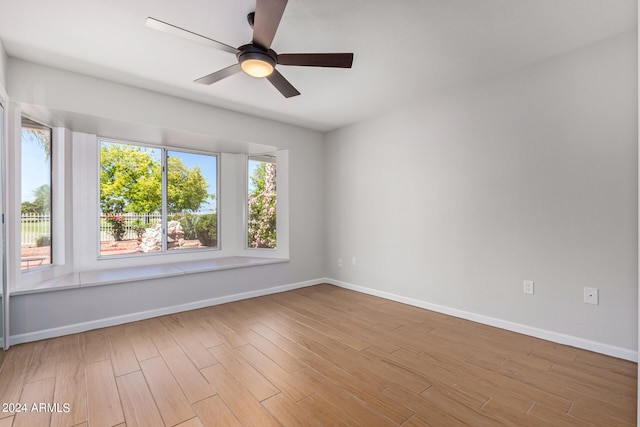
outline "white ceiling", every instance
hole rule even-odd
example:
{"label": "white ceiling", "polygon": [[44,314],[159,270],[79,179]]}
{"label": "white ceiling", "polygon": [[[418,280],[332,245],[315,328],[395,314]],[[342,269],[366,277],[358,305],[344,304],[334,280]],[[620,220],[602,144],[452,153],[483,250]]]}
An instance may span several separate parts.
{"label": "white ceiling", "polygon": [[323,131],[330,130],[381,113],[394,107],[454,86],[488,78],[522,66],[632,29],[637,26],[637,0],[290,0],[272,46],[279,53],[306,52],[355,52],[352,70],[279,66],[279,70],[303,95],[285,100],[266,80],[253,79],[241,73],[209,86],[196,85],[193,80],[236,62],[234,55],[147,28],[143,24],[151,16],[233,46],[251,42],[252,33],[245,16],[255,8],[255,0],[0,0],[0,38],[10,56],[149,89],[209,104]]}

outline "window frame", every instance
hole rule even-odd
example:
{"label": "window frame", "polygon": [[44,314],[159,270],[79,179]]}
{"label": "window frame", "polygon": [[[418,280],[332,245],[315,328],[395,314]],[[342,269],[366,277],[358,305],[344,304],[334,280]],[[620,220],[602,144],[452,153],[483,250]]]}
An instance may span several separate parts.
{"label": "window frame", "polygon": [[[18,223],[19,230],[18,237],[20,260],[18,268],[21,276],[31,273],[45,270],[49,270],[58,265],[58,253],[57,246],[59,246],[57,240],[58,229],[56,209],[57,209],[57,201],[55,195],[58,192],[56,178],[59,172],[56,167],[57,158],[58,154],[56,138],[54,138],[54,126],[44,123],[40,120],[36,119],[25,113],[19,114],[20,123],[18,135],[19,135],[19,149],[20,153],[19,172],[20,178],[18,211],[20,212]],[[33,268],[28,268],[22,271],[22,250],[21,246],[22,236],[22,183],[22,174],[23,170],[22,157],[23,149],[22,142],[23,118],[48,130],[50,139],[49,170],[50,201],[49,212],[50,220],[49,218],[50,249],[49,253],[50,261],[48,264],[40,265]]]}
{"label": "window frame", "polygon": [[[25,111],[22,106],[9,102],[5,107],[5,114],[8,118],[5,132],[6,174],[7,178],[5,203],[6,235],[6,269],[9,293],[21,289],[27,289],[36,284],[70,273],[73,265],[69,263],[72,247],[66,245],[71,241],[73,224],[66,214],[72,207],[67,205],[65,195],[71,192],[71,172],[67,165],[71,160],[71,140],[69,131],[64,128],[56,126],[47,119],[40,119],[38,115],[31,114],[31,110]],[[51,148],[51,157],[52,161],[51,200],[52,217],[57,218],[51,223],[52,245],[51,250],[53,263],[37,268],[21,271],[21,223],[22,153],[21,140],[23,116],[51,129],[52,133]]]}
{"label": "window frame", "polygon": [[[278,158],[277,153],[273,152],[257,154],[247,154],[245,157],[244,167],[245,173],[245,181],[243,198],[244,202],[243,217],[243,249],[250,252],[255,252],[276,253],[279,248],[279,234],[278,219],[280,211],[278,208]],[[250,184],[249,169],[249,163],[251,160],[262,159],[263,162],[270,162],[276,164],[276,246],[273,248],[258,248],[250,247],[248,243],[248,237],[249,209],[248,210],[249,200],[249,188]]]}
{"label": "window frame", "polygon": [[[162,145],[105,137],[96,135],[97,147],[97,167],[96,188],[97,200],[95,224],[96,236],[96,253],[98,262],[113,260],[149,259],[153,257],[163,257],[180,254],[185,254],[221,252],[222,248],[221,242],[220,185],[221,153],[180,147],[168,145]],[[101,154],[102,142],[124,145],[129,145],[144,148],[159,149],[162,171],[161,175],[162,201],[160,212],[162,217],[162,250],[157,252],[147,252],[113,255],[101,255],[101,242],[100,219],[101,215],[100,198],[100,188]],[[168,181],[168,155],[169,151],[176,152],[209,156],[216,158],[216,186],[215,186],[217,240],[215,247],[172,250],[167,249],[168,197],[167,189]]]}
{"label": "window frame", "polygon": [[[240,245],[238,255],[249,257],[259,257],[279,259],[290,259],[290,219],[291,215],[290,208],[290,199],[289,195],[291,183],[290,182],[290,153],[288,149],[276,149],[266,152],[248,153],[243,156],[244,164],[239,166],[243,174],[242,189],[243,193],[238,202],[242,204],[242,220],[243,224],[239,224],[238,239]],[[274,249],[262,248],[247,248],[248,200],[248,157],[257,157],[267,154],[275,156],[276,162],[276,180],[277,202],[276,209],[277,247]]]}

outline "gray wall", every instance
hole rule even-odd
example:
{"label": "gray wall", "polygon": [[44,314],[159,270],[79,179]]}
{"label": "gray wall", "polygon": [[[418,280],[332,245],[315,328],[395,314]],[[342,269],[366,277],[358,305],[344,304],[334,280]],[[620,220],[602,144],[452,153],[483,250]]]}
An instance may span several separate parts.
{"label": "gray wall", "polygon": [[[330,133],[327,138],[326,173],[326,270],[329,277],[346,283],[455,310],[592,341],[635,352],[637,348],[637,217],[638,184],[637,173],[637,46],[636,30],[523,68],[493,80],[475,84]],[[583,304],[584,286],[600,288],[600,305]],[[524,279],[535,280],[535,295],[523,295]],[[343,258],[343,267],[337,267],[337,258]]]}

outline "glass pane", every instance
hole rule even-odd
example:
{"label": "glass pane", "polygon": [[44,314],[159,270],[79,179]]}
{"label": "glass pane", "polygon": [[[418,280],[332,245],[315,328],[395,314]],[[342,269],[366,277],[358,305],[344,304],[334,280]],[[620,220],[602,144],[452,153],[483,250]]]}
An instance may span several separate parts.
{"label": "glass pane", "polygon": [[217,195],[217,157],[213,155],[207,155],[185,152],[167,151],[167,210],[168,214],[167,231],[167,246],[168,250],[214,248],[218,246]]}
{"label": "glass pane", "polygon": [[247,235],[247,244],[248,248],[261,248],[276,249],[276,167],[275,158],[264,156],[259,157],[250,157],[248,161],[248,187],[247,210],[248,214]]}
{"label": "glass pane", "polygon": [[100,150],[100,218],[99,222],[100,240],[100,256],[108,256],[158,252],[162,251],[162,180],[161,149],[101,141]]}
{"label": "glass pane", "polygon": [[28,270],[52,264],[51,241],[51,190],[51,129],[22,117],[21,142],[21,270]]}

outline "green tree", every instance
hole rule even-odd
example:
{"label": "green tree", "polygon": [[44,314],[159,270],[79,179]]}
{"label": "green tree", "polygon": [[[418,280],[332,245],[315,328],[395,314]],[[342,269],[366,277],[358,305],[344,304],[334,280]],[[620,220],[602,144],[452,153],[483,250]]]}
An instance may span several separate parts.
{"label": "green tree", "polygon": [[35,214],[39,212],[38,207],[34,202],[24,201],[21,205],[21,213],[24,214]]}
{"label": "green tree", "polygon": [[[148,213],[160,211],[162,204],[162,169],[160,161],[154,155],[152,151],[136,146],[117,144],[106,144],[101,147],[100,167],[100,205],[103,213],[119,213],[123,212]],[[168,210],[174,212],[198,210],[208,197],[206,180],[198,167],[191,169],[187,168],[178,157],[169,157],[167,178]]]}
{"label": "green tree", "polygon": [[33,193],[35,197],[34,203],[38,208],[40,213],[50,212],[51,208],[51,192],[49,184],[43,184],[34,190]]}
{"label": "green tree", "polygon": [[151,152],[140,147],[120,144],[106,144],[101,147],[100,162],[100,203],[103,213],[118,213],[125,212],[148,213],[160,210],[162,198],[161,187],[161,165]]}
{"label": "green tree", "polygon": [[248,198],[248,211],[249,215],[248,226],[248,246],[254,248],[276,248],[276,167],[275,163],[265,162],[261,162],[255,170],[251,177],[252,189]]}
{"label": "green tree", "polygon": [[168,165],[167,182],[167,207],[169,212],[196,211],[210,196],[207,192],[207,182],[203,175],[199,166],[189,169],[184,165],[179,157],[169,157],[167,161]]}
{"label": "green tree", "polygon": [[21,213],[36,214],[41,214],[50,212],[51,203],[50,202],[50,185],[44,184],[37,188],[33,193],[35,197],[34,201],[25,201],[21,203]]}

